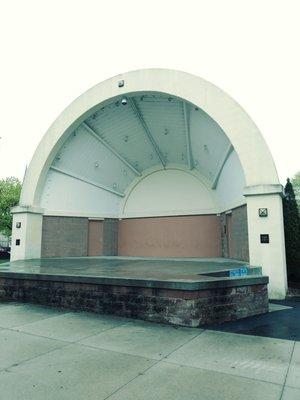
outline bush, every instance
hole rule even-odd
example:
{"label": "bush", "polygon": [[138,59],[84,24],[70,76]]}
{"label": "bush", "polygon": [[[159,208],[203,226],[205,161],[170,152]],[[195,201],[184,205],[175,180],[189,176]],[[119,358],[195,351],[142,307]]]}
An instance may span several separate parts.
{"label": "bush", "polygon": [[4,236],[9,237],[11,236],[12,226],[12,219],[11,208],[17,205],[19,201],[21,190],[21,182],[17,178],[13,177],[8,177],[0,180],[0,231]]}
{"label": "bush", "polygon": [[286,256],[287,264],[288,276],[290,280],[300,280],[300,221],[299,212],[292,183],[288,177],[285,187],[285,194],[283,200],[283,206],[284,224],[285,234]]}

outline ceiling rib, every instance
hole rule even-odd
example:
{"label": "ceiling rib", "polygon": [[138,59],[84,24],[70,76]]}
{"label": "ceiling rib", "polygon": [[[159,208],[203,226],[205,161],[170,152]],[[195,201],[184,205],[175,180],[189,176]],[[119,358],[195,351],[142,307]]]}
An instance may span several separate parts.
{"label": "ceiling rib", "polygon": [[134,99],[132,98],[128,98],[128,100],[130,104],[133,111],[140,122],[146,134],[146,135],[154,149],[161,162],[164,168],[165,166],[166,168],[166,162],[158,146],[149,129]]}
{"label": "ceiling rib", "polygon": [[51,166],[50,169],[62,174],[73,178],[88,184],[104,190],[114,194],[120,197],[124,197],[126,195],[122,192],[120,192],[104,185],[96,183],[92,181],[73,173],[53,166]]}
{"label": "ceiling rib", "polygon": [[90,134],[102,144],[109,150],[137,175],[140,176],[142,175],[140,171],[139,171],[129,162],[120,154],[113,148],[95,132],[86,122],[83,122],[81,126],[83,126],[88,132]]}
{"label": "ceiling rib", "polygon": [[219,165],[211,186],[212,189],[216,189],[216,187],[218,183],[219,178],[225,164],[233,150],[234,149],[231,143],[230,143],[227,148],[221,161]]}
{"label": "ceiling rib", "polygon": [[185,102],[182,102],[184,119],[185,131],[186,142],[187,152],[187,156],[188,166],[191,171],[194,167],[192,152],[191,148],[190,131],[189,121],[188,114],[187,106]]}

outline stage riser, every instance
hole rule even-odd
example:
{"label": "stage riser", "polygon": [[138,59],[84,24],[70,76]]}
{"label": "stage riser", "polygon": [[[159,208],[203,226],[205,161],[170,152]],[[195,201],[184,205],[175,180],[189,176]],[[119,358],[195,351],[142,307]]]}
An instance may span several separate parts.
{"label": "stage riser", "polygon": [[109,314],[169,324],[194,327],[234,320],[254,315],[268,312],[268,296],[266,284],[256,284],[244,286],[198,290],[192,291],[150,288],[123,286],[112,286],[97,284],[46,281],[23,279],[0,278],[0,301],[16,301],[29,302],[81,311],[90,311],[102,314]]}

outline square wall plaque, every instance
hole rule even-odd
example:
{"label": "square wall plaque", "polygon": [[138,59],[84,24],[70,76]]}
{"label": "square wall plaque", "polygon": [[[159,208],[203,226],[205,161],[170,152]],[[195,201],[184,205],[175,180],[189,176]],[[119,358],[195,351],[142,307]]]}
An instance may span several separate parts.
{"label": "square wall plaque", "polygon": [[267,217],[268,215],[268,209],[266,208],[259,208],[258,213],[259,211],[259,217]]}
{"label": "square wall plaque", "polygon": [[261,234],[260,237],[260,243],[269,243],[269,234]]}

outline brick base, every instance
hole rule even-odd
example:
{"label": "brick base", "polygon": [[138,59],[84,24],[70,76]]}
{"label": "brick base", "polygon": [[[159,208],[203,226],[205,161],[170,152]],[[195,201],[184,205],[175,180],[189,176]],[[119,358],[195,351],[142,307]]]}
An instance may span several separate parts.
{"label": "brick base", "polygon": [[197,290],[193,291],[150,288],[67,282],[43,281],[37,280],[2,278],[0,280],[0,301],[15,301],[30,302],[76,310],[82,310],[128,317],[163,323],[194,327],[210,324],[240,319],[249,316],[268,312],[268,296],[266,283],[246,286]]}

